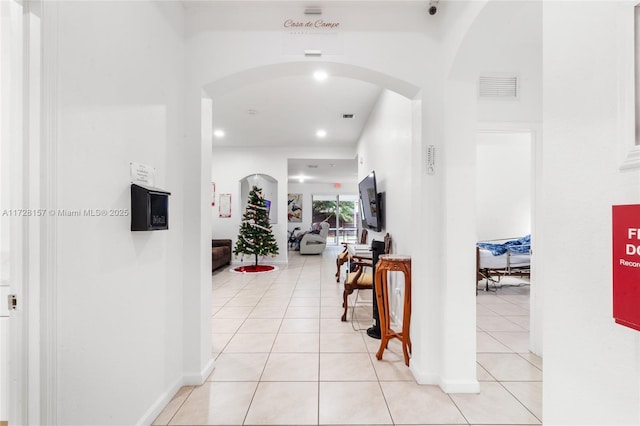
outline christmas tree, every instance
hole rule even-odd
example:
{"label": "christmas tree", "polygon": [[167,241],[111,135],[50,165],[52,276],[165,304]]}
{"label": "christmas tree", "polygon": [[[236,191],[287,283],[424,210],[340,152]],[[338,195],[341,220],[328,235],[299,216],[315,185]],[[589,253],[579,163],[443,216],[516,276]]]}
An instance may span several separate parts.
{"label": "christmas tree", "polygon": [[261,188],[254,186],[250,192],[246,209],[244,213],[237,241],[234,250],[234,254],[251,255],[255,257],[255,266],[258,265],[259,256],[263,256],[270,255],[274,256],[278,254],[278,247],[272,232],[268,217],[268,211]]}

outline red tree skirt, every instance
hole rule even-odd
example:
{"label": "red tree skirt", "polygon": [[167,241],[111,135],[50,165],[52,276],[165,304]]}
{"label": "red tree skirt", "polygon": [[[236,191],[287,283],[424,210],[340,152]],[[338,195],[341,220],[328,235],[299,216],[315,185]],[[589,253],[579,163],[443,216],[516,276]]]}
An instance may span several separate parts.
{"label": "red tree skirt", "polygon": [[252,265],[248,266],[245,266],[237,267],[233,269],[235,272],[246,273],[256,273],[267,272],[271,271],[275,269],[275,266],[267,265]]}

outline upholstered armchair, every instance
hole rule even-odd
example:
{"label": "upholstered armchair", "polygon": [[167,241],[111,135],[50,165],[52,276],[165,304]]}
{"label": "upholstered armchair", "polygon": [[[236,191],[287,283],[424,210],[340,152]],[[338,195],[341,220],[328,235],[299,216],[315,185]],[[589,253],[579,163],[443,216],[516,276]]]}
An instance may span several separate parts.
{"label": "upholstered armchair", "polygon": [[319,234],[308,233],[303,236],[300,242],[300,254],[321,254],[324,250],[326,246],[326,241],[328,234],[329,229],[329,225],[326,221],[319,224],[321,228]]}

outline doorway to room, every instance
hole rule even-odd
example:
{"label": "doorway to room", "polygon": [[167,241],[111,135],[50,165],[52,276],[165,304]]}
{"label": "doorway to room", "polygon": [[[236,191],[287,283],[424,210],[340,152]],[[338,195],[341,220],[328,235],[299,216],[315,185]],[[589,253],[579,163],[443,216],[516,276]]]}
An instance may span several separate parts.
{"label": "doorway to room", "polygon": [[[535,243],[535,189],[537,163],[535,132],[531,129],[483,129],[476,134],[476,219],[477,241],[495,241],[502,244],[505,240],[530,239],[531,248]],[[508,324],[497,324],[482,317],[496,313],[484,310],[484,306],[478,308],[478,326],[480,330],[479,342],[485,341],[492,344],[503,334],[505,329],[509,328],[509,338],[515,338],[510,344],[518,350],[540,354],[541,350],[538,322],[541,302],[539,284],[535,282],[535,269],[533,251],[529,250],[526,254],[527,258],[521,269],[508,264],[504,276],[496,275],[489,278],[485,277],[477,282],[478,291],[489,290],[496,296],[507,294],[524,309],[519,316],[504,315]],[[478,258],[478,269],[483,262]],[[483,323],[490,328],[483,327]]]}

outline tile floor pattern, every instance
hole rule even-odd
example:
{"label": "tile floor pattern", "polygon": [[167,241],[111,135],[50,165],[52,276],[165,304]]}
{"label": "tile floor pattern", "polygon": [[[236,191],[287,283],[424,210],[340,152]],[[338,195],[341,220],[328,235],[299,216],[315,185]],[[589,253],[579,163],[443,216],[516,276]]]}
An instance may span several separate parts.
{"label": "tile floor pattern", "polygon": [[[371,307],[364,302],[356,307],[355,316],[360,322],[341,323],[341,285],[335,282],[335,257],[340,248],[329,246],[321,256],[303,256],[291,251],[289,264],[274,272],[255,275],[243,275],[221,270],[213,275],[212,341],[216,367],[203,386],[182,388],[155,421],[155,425],[453,425],[540,424],[542,419],[542,363],[540,358],[528,352],[528,287],[504,287],[495,292],[480,292],[477,298],[477,368],[481,394],[445,394],[436,386],[417,385],[403,361],[400,343],[394,339],[380,362],[374,358],[379,343],[353,328],[368,327],[371,321]],[[361,299],[371,300],[370,292],[363,292]]]}

